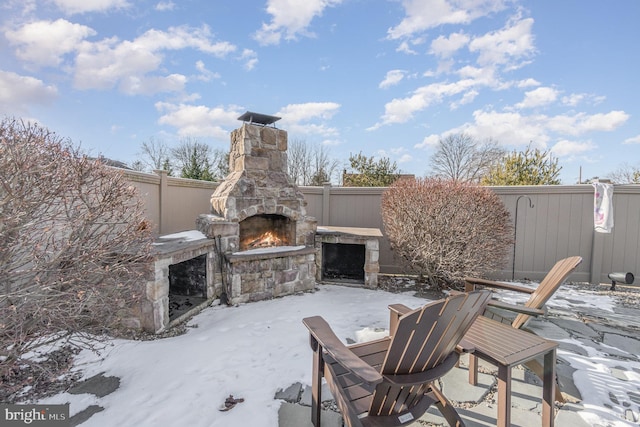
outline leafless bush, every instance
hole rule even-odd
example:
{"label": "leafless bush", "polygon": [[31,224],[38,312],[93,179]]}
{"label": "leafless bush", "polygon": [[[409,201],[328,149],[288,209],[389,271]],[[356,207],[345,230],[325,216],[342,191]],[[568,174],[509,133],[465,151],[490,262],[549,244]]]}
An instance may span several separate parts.
{"label": "leafless bush", "polygon": [[137,198],[135,189],[122,177],[121,173],[83,155],[70,142],[39,126],[5,118],[0,123],[0,375],[9,371],[16,362],[29,363],[20,357],[37,347],[66,334],[81,332],[104,332],[118,326],[119,319],[125,318],[136,311],[146,275],[151,241],[151,231],[143,216],[142,202]]}
{"label": "leafless bush", "polygon": [[404,179],[392,185],[382,196],[382,214],[385,231],[389,238],[393,249],[410,269],[426,277],[432,286],[459,288],[465,275],[481,276],[504,265],[511,240],[512,231],[508,212],[499,198],[487,188],[472,184],[438,179]]}

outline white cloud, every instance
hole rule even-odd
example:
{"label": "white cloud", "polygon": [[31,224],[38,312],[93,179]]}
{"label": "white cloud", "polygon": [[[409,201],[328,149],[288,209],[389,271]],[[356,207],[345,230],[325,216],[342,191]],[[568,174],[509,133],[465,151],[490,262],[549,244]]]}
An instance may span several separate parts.
{"label": "white cloud", "polygon": [[208,53],[221,58],[236,50],[235,46],[226,41],[214,42],[211,41],[212,36],[209,27],[205,25],[199,28],[185,26],[171,27],[166,31],[152,29],[147,31],[132,42],[136,48],[142,48],[150,51],[167,50],[179,50],[187,48],[193,48],[203,52]]}
{"label": "white cloud", "polygon": [[40,66],[55,66],[61,63],[65,54],[76,51],[83,40],[88,37],[97,34],[92,28],[83,25],[72,23],[62,18],[55,21],[37,21],[26,24],[14,30],[5,30],[5,36],[11,45],[16,46],[16,57]]}
{"label": "white cloud", "polygon": [[321,142],[322,145],[330,147],[331,146],[336,146],[340,145],[344,143],[345,142],[339,139],[326,139]]}
{"label": "white cloud", "polygon": [[508,1],[504,0],[434,0],[430,1],[418,0],[402,0],[402,4],[405,10],[406,17],[395,27],[388,29],[388,38],[393,39],[398,39],[408,37],[414,34],[445,24],[467,24],[476,19],[504,9]]}
{"label": "white cloud", "polygon": [[32,105],[47,104],[54,100],[57,96],[58,92],[55,86],[47,85],[40,80],[29,76],[24,76],[11,72],[0,70],[0,114],[5,115],[13,115],[27,113]]}
{"label": "white cloud", "polygon": [[164,102],[159,102],[155,104],[156,109],[162,114],[158,121],[159,124],[172,126],[177,129],[178,136],[195,136],[212,137],[216,139],[224,139],[228,138],[228,132],[225,128],[235,126],[237,119],[242,113],[241,108],[237,106],[232,106],[224,107],[220,106],[212,108],[202,105],[175,104]]}
{"label": "white cloud", "polygon": [[572,95],[564,96],[562,99],[562,103],[569,106],[576,106],[582,102],[583,102],[586,96],[586,94],[570,94]]}
{"label": "white cloud", "polygon": [[[566,137],[573,137],[595,131],[612,131],[625,122],[628,117],[626,113],[619,111],[614,111],[604,114],[594,114],[578,113],[571,115],[562,115],[550,116],[538,114],[532,115],[524,115],[518,112],[500,112],[488,110],[478,110],[473,113],[474,121],[448,131],[442,134],[464,132],[478,139],[490,138],[505,146],[516,147],[525,147],[531,145],[545,150],[552,139],[559,141],[553,147],[552,151],[557,155],[564,155],[581,154],[596,148],[592,142],[577,142],[571,141]],[[436,136],[431,135],[415,148],[425,148],[431,146],[437,141]]]}
{"label": "white cloud", "polygon": [[170,11],[174,10],[176,6],[174,2],[172,1],[162,1],[158,3],[157,3],[155,7],[155,10],[160,11]]}
{"label": "white cloud", "polygon": [[406,148],[402,147],[392,148],[387,150],[383,149],[377,151],[377,157],[386,157],[398,163],[406,163],[412,161],[413,157],[408,153]]}
{"label": "white cloud", "polygon": [[638,135],[638,136],[630,138],[627,139],[623,141],[623,144],[640,144],[640,135]]}
{"label": "white cloud", "polygon": [[25,17],[33,14],[37,7],[37,0],[3,0],[2,4],[0,5],[0,9],[5,10],[16,10],[18,15]]}
{"label": "white cloud", "polygon": [[451,103],[450,106],[452,110],[457,109],[460,105],[464,105],[469,104],[475,100],[475,99],[479,94],[480,93],[476,90],[470,90],[466,92],[465,92],[460,100]]}
{"label": "white cloud", "polygon": [[599,113],[590,115],[586,113],[578,113],[571,115],[559,115],[547,118],[547,127],[552,130],[561,134],[574,136],[593,131],[610,131],[614,130],[626,122],[629,117],[629,115],[623,111],[614,111],[607,113]]}
{"label": "white cloud", "polygon": [[237,48],[228,42],[211,42],[209,28],[204,26],[200,28],[182,27],[172,27],[165,31],[151,29],[132,41],[120,41],[115,38],[105,39],[95,43],[83,42],[77,56],[74,82],[78,89],[107,89],[117,86],[122,92],[130,94],[143,93],[152,93],[152,82],[160,83],[156,92],[181,90],[186,81],[175,74],[164,76],[149,76],[148,74],[158,70],[163,62],[163,51],[191,48],[219,57],[223,57]]}
{"label": "white cloud", "polygon": [[491,138],[504,145],[515,146],[526,146],[531,144],[535,147],[545,149],[550,138],[545,127],[547,120],[545,116],[534,115],[530,116],[524,116],[516,112],[507,112],[485,111],[479,110],[474,112],[474,123],[466,126],[464,131],[475,137],[480,139]]}
{"label": "white cloud", "polygon": [[125,93],[131,95],[150,95],[155,93],[170,92],[178,92],[184,89],[187,79],[184,75],[178,74],[171,74],[167,76],[129,76],[121,80],[119,87],[120,90]]}
{"label": "white cloud", "polygon": [[414,145],[414,148],[422,148],[435,147],[439,144],[440,136],[438,135],[432,134],[424,138],[422,142]]}
{"label": "white cloud", "polygon": [[592,105],[596,105],[599,104],[605,100],[605,96],[598,96],[590,94],[582,93],[577,94],[571,94],[567,96],[561,98],[562,103],[569,106],[576,106],[584,102],[588,103]]}
{"label": "white cloud", "polygon": [[289,104],[276,113],[277,116],[282,117],[282,126],[287,129],[290,134],[314,135],[315,136],[320,135],[324,137],[336,137],[339,133],[336,128],[328,126],[325,122],[333,117],[340,108],[340,104],[329,102],[310,102],[301,104]]}
{"label": "white cloud", "polygon": [[413,160],[413,156],[412,156],[409,154],[405,153],[400,156],[397,161],[400,164],[407,163]]}
{"label": "white cloud", "polygon": [[516,82],[516,86],[519,88],[524,88],[536,86],[539,86],[541,83],[536,80],[532,78],[526,78],[528,79],[521,80]]}
{"label": "white cloud", "polygon": [[317,118],[324,119],[331,119],[340,108],[340,104],[329,102],[308,102],[310,103],[296,104],[290,104],[282,108],[276,115],[280,116],[285,121],[293,123],[297,123]]}
{"label": "white cloud", "polygon": [[379,88],[387,88],[395,85],[399,83],[404,77],[407,71],[395,69],[397,70],[391,70],[387,72],[384,80],[379,84]]}
{"label": "white cloud", "polygon": [[590,141],[585,142],[581,142],[565,140],[560,140],[550,149],[551,153],[559,157],[570,157],[582,154],[586,152],[591,151],[597,148],[595,144]]}
{"label": "white cloud", "polygon": [[105,12],[112,9],[121,9],[129,7],[131,5],[125,0],[53,0],[53,1],[59,9],[68,14],[72,14],[92,12]]}
{"label": "white cloud", "polygon": [[533,108],[550,104],[556,101],[558,97],[558,91],[552,88],[548,87],[539,87],[531,91],[525,92],[525,96],[523,101],[515,105],[518,108]]}
{"label": "white cloud", "polygon": [[278,44],[284,36],[284,40],[294,40],[298,35],[313,36],[307,29],[311,22],[316,17],[321,16],[324,10],[328,7],[332,7],[340,4],[344,0],[308,0],[297,2],[293,2],[289,0],[268,0],[267,7],[267,11],[272,17],[270,23],[263,23],[262,27],[254,34],[254,38],[262,45]]}
{"label": "white cloud", "polygon": [[462,32],[449,34],[449,37],[440,36],[432,41],[430,53],[445,58],[449,57],[469,43],[470,37]]}
{"label": "white cloud", "polygon": [[416,55],[417,53],[416,51],[411,48],[409,43],[408,41],[404,41],[400,43],[396,49],[396,51],[408,54]]}
{"label": "white cloud", "polygon": [[197,79],[201,81],[207,82],[215,78],[220,78],[220,75],[211,71],[207,69],[203,61],[199,60],[195,62],[195,67],[199,72],[200,74],[196,76],[196,80]]}
{"label": "white cloud", "polygon": [[451,83],[436,83],[421,87],[415,90],[411,96],[404,98],[394,99],[385,105],[385,112],[379,122],[367,130],[374,130],[384,125],[398,123],[404,123],[411,119],[416,112],[423,110],[431,105],[441,102],[444,97],[459,94],[468,91],[475,85],[475,81],[471,79],[466,79]]}
{"label": "white cloud", "polygon": [[257,53],[254,51],[250,49],[244,49],[240,58],[241,60],[245,61],[245,63],[244,68],[249,71],[253,69],[254,69],[258,62]]}
{"label": "white cloud", "polygon": [[478,64],[482,66],[488,66],[503,65],[508,69],[514,69],[519,67],[524,64],[524,59],[531,57],[535,52],[535,47],[533,41],[532,27],[534,21],[530,18],[521,19],[517,17],[508,22],[505,28],[497,31],[491,32],[479,37],[475,37],[469,44],[469,51],[478,53]]}

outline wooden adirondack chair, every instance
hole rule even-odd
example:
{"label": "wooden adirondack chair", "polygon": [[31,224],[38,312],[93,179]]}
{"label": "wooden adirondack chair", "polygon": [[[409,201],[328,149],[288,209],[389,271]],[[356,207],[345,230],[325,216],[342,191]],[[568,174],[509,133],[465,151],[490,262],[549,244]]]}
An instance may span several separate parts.
{"label": "wooden adirondack chair", "polygon": [[[544,304],[548,301],[567,278],[582,262],[582,257],[574,256],[558,261],[535,289],[525,287],[507,283],[475,278],[465,278],[465,292],[474,291],[478,286],[485,288],[505,289],[530,294],[529,298],[524,305],[516,305],[494,300],[489,301],[483,316],[508,324],[517,329],[526,329],[526,324],[532,316],[545,315]],[[542,379],[543,373],[543,367],[538,361],[532,360],[524,364]],[[469,359],[469,368],[475,376],[477,372],[477,358],[470,354]],[[560,389],[556,386],[556,401],[564,402]],[[516,313],[515,317],[505,315],[505,310],[512,313]]]}
{"label": "wooden adirondack chair", "polygon": [[464,426],[463,422],[451,404],[434,383],[457,364],[460,351],[464,351],[463,337],[473,322],[483,311],[490,297],[490,291],[475,291],[467,294],[461,294],[431,303],[402,315],[391,306],[391,324],[389,336],[379,340],[347,346],[336,336],[323,318],[318,316],[306,318],[302,320],[310,332],[310,342],[313,350],[312,405],[312,421],[314,426],[320,427],[322,377],[325,377],[343,416],[345,425],[349,427],[390,426],[403,426],[416,421],[434,402],[451,426]]}

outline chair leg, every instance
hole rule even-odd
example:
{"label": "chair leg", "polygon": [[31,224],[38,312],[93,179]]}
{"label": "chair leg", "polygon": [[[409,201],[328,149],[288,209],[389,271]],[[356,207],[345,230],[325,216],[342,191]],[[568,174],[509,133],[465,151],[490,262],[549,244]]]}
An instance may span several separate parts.
{"label": "chair leg", "polygon": [[[544,368],[542,364],[535,359],[534,359],[525,363],[524,365],[536,374],[540,379],[544,379]],[[562,394],[556,378],[555,395],[555,400],[560,403],[565,403],[565,400]]]}
{"label": "chair leg", "polygon": [[478,381],[478,359],[475,355],[471,354],[470,353],[468,359],[469,379],[469,383],[474,386],[477,385]]}
{"label": "chair leg", "polygon": [[436,386],[432,382],[431,387],[432,392],[437,399],[436,405],[441,413],[447,421],[451,427],[465,427],[464,423],[460,416],[455,409],[452,404]]}
{"label": "chair leg", "polygon": [[321,419],[322,387],[322,380],[324,368],[324,361],[322,357],[322,348],[316,340],[311,337],[312,342],[313,354],[312,381],[312,391],[311,414],[311,420],[314,427],[321,427]]}

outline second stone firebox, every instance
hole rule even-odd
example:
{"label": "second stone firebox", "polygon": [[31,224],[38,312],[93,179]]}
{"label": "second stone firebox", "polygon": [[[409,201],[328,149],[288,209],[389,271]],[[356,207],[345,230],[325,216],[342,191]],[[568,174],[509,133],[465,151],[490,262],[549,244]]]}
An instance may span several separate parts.
{"label": "second stone firebox", "polygon": [[382,236],[381,230],[373,228],[339,227],[331,226],[319,226],[315,237],[317,281],[362,284],[367,287],[375,289],[378,285],[379,261],[379,240]]}
{"label": "second stone firebox", "polygon": [[248,112],[239,118],[245,122],[231,133],[231,146],[229,158],[230,173],[215,191],[211,198],[211,213],[200,215],[197,221],[197,228],[209,238],[217,239],[222,272],[220,287],[227,289],[227,295],[233,303],[267,298],[310,289],[315,286],[315,258],[313,250],[317,221],[306,214],[304,196],[290,179],[287,172],[287,132],[269,125],[279,118]]}

